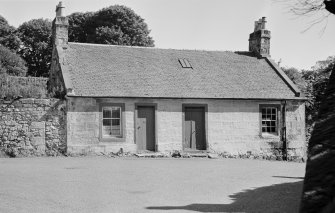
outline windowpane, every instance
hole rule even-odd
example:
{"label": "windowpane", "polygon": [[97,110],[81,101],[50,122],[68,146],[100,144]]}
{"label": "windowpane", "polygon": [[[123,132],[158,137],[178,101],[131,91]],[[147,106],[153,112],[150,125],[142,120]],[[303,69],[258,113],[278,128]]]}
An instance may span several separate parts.
{"label": "windowpane", "polygon": [[271,127],[271,132],[276,132],[275,127]]}
{"label": "windowpane", "polygon": [[266,108],[262,108],[262,115],[264,115],[265,117],[266,112]]}
{"label": "windowpane", "polygon": [[271,108],[266,108],[266,114],[271,114]]}
{"label": "windowpane", "polygon": [[109,119],[103,119],[103,121],[102,134],[106,136],[107,135],[111,135],[111,120]]}
{"label": "windowpane", "polygon": [[271,125],[269,126],[274,127],[276,126],[276,121],[271,121]]}
{"label": "windowpane", "polygon": [[120,120],[118,119],[113,119],[112,122],[112,126],[120,126]]}
{"label": "windowpane", "polygon": [[121,108],[119,107],[113,107],[112,110],[112,118],[120,118],[120,112]]}
{"label": "windowpane", "polygon": [[267,128],[267,132],[271,132],[271,127],[268,126]]}
{"label": "windowpane", "polygon": [[107,108],[104,108],[103,111],[103,118],[111,118],[111,109]]}
{"label": "windowpane", "polygon": [[112,129],[111,131],[112,135],[119,136],[117,135],[121,135],[121,131],[120,120],[118,119],[113,119],[112,122]]}
{"label": "windowpane", "polygon": [[268,127],[271,126],[271,121],[266,121],[266,124]]}
{"label": "windowpane", "polygon": [[272,108],[272,114],[276,114],[276,108]]}
{"label": "windowpane", "polygon": [[103,122],[103,126],[111,126],[111,120],[109,119],[104,119]]}
{"label": "windowpane", "polygon": [[272,115],[271,118],[271,120],[276,120],[276,115]]}

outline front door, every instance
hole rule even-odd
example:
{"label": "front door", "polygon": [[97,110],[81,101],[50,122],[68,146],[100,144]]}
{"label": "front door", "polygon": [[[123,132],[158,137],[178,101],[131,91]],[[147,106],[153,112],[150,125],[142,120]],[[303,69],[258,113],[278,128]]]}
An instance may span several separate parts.
{"label": "front door", "polygon": [[155,151],[155,108],[152,106],[138,106],[137,110],[136,129],[136,141],[138,150],[144,150]]}
{"label": "front door", "polygon": [[185,118],[184,125],[185,123],[184,134],[185,138],[184,139],[184,149],[187,150],[206,150],[205,129],[205,111],[204,107],[186,107],[185,110]]}

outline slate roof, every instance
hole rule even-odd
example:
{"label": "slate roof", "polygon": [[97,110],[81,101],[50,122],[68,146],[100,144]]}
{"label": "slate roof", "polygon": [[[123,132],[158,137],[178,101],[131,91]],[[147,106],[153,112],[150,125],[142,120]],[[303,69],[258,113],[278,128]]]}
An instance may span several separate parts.
{"label": "slate roof", "polygon": [[[60,62],[66,87],[73,88],[73,93],[69,96],[106,97],[141,97],[174,98],[214,98],[253,99],[295,99],[298,90],[288,78],[282,75],[282,71],[275,68],[274,64],[266,58],[260,59],[243,54],[223,51],[209,51],[164,49],[152,48],[74,43],[69,43],[67,48],[59,48]],[[193,68],[183,68],[177,59],[187,59]]]}

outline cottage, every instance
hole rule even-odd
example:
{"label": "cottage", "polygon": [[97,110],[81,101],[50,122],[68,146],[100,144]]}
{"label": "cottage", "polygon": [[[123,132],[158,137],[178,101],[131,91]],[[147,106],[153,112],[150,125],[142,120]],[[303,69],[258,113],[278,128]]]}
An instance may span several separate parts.
{"label": "cottage", "polygon": [[68,20],[63,14],[63,6],[59,4],[56,10],[56,17],[53,23],[53,33],[54,43],[49,88],[55,95],[65,97],[67,104],[67,152],[72,153],[101,152],[116,152],[121,148],[125,151],[133,152],[146,151],[161,152],[177,150],[184,151],[204,151],[222,153],[233,155],[285,155],[299,157],[305,156],[305,106],[299,90],[270,58],[270,34],[265,25],[267,19],[263,18],[255,22],[254,32],[250,34],[248,52],[184,50],[74,43],[68,41]]}

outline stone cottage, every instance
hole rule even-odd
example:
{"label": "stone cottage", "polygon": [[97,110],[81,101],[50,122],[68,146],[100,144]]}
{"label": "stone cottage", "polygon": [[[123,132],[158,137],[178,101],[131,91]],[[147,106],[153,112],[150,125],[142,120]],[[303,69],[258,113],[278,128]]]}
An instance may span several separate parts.
{"label": "stone cottage", "polygon": [[225,153],[229,155],[285,155],[299,157],[305,156],[305,106],[299,90],[270,58],[270,31],[265,28],[266,18],[255,21],[255,27],[249,38],[249,51],[241,52],[185,50],[75,43],[68,42],[68,20],[63,14],[63,6],[59,4],[56,10],[56,17],[53,23],[53,33],[54,43],[49,88],[52,93],[66,99],[67,133],[66,138],[67,152],[72,153],[103,152],[117,152],[121,147],[124,151],[135,152],[147,151],[160,152],[178,150],[187,152],[202,151]]}

